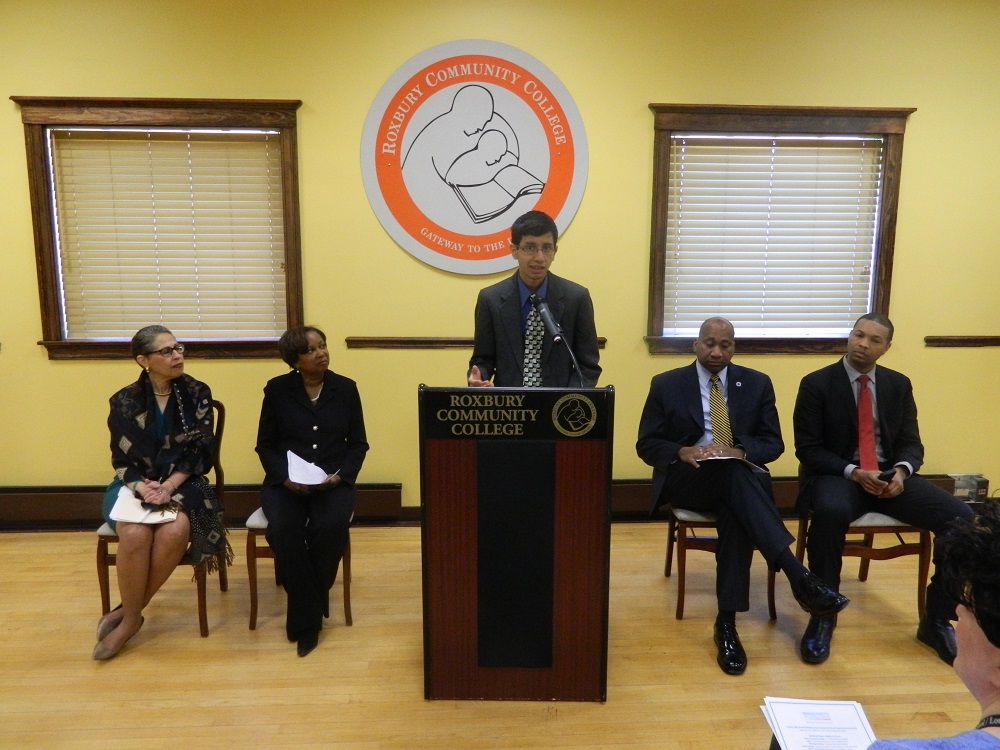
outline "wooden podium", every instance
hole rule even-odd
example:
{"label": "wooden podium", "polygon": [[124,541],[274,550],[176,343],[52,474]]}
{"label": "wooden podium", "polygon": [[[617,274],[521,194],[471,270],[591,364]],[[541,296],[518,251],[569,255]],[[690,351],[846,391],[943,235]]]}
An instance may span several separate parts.
{"label": "wooden podium", "polygon": [[610,531],[609,527],[614,389],[486,388],[420,388],[418,393],[420,434],[425,691],[427,699],[548,700],[606,700]]}

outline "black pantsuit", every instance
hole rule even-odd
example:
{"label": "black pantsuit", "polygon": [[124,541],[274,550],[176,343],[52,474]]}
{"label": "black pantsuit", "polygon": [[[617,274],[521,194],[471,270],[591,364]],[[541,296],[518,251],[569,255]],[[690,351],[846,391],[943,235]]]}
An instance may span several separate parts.
{"label": "black pantsuit", "polygon": [[[293,640],[319,630],[344,549],[355,502],[355,483],[368,448],[360,398],[355,381],[328,371],[316,404],[310,401],[300,376],[296,371],[273,379],[265,386],[256,449],[266,472],[261,492],[262,509],[269,522],[266,537],[275,554],[277,566],[288,597],[286,628],[288,639]],[[284,485],[288,475],[287,454],[290,450],[307,461],[340,478],[339,484],[300,495]]]}
{"label": "black pantsuit", "polygon": [[329,591],[333,586],[347,540],[349,526],[354,510],[355,490],[345,485],[304,496],[291,492],[281,485],[263,486],[261,494],[262,507],[268,520],[266,537],[275,554],[279,571],[288,599],[286,630],[289,640],[296,640],[300,635],[319,629],[324,615],[328,610]]}

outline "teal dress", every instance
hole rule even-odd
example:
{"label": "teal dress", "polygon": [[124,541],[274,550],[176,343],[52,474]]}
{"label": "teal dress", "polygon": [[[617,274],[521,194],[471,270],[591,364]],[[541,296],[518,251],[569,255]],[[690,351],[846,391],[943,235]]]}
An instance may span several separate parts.
{"label": "teal dress", "polygon": [[[125,486],[122,480],[117,475],[106,489],[102,503],[102,514],[106,522],[112,530],[116,530],[116,523],[110,516],[111,511],[118,497],[121,488]],[[174,398],[171,394],[164,412],[160,410],[158,404],[154,415],[154,429],[158,441],[162,446],[167,434],[167,428],[174,411]]]}

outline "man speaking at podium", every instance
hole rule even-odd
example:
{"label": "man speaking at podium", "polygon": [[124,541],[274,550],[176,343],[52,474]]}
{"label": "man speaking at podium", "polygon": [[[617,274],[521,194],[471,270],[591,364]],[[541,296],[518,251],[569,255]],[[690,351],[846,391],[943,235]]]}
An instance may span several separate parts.
{"label": "man speaking at podium", "polygon": [[589,291],[584,287],[548,272],[557,250],[558,230],[552,218],[540,211],[531,211],[516,219],[511,230],[511,253],[518,263],[517,272],[512,276],[480,291],[475,310],[474,347],[467,376],[469,387],[595,387],[601,371],[593,305]]}

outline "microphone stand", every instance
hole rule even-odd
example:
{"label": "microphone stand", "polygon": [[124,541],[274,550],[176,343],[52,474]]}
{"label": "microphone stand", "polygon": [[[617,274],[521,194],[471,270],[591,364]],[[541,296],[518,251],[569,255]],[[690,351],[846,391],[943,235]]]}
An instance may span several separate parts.
{"label": "microphone stand", "polygon": [[552,338],[554,343],[563,345],[570,357],[573,370],[577,375],[581,387],[583,386],[582,377],[577,360],[573,351],[566,341],[560,325],[554,318],[545,300],[539,297],[535,294],[530,295],[530,302],[539,314],[547,331]]}

